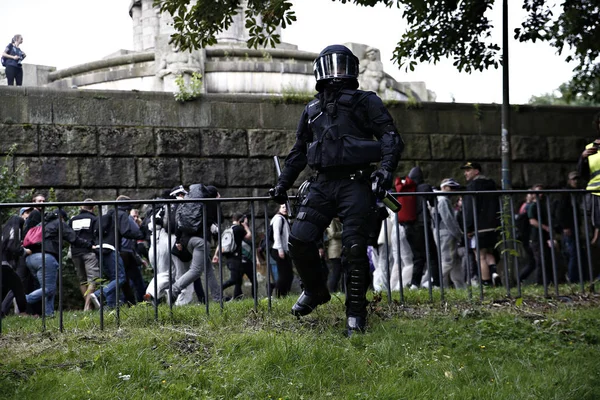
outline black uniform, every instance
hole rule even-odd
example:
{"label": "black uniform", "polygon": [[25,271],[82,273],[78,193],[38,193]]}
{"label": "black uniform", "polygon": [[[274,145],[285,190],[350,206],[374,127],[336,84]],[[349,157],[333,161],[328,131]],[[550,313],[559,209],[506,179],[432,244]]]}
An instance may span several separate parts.
{"label": "black uniform", "polygon": [[[358,61],[346,47],[337,45],[326,48],[315,62],[318,95],[304,109],[297,130],[296,141],[287,158],[277,186],[270,192],[275,201],[282,201],[281,193],[290,188],[307,163],[316,174],[306,197],[302,202],[290,236],[290,254],[302,281],[304,291],[292,311],[295,315],[306,315],[318,305],[326,303],[330,298],[322,271],[317,245],[327,227],[335,216],[339,216],[344,226],[342,237],[343,249],[347,262],[348,291],[346,303],[349,330],[364,330],[366,319],[366,294],[369,270],[367,247],[369,235],[379,233],[381,221],[376,195],[391,187],[391,180],[403,148],[403,143],[395,128],[393,120],[380,99],[375,93],[357,90]],[[324,65],[338,65],[338,70],[341,63],[347,74],[324,73],[318,69]],[[344,56],[332,62],[323,58],[335,53]],[[378,179],[377,191],[373,192],[371,184],[374,179]],[[345,66],[345,60],[356,65]],[[373,164],[381,162],[379,169]]]}

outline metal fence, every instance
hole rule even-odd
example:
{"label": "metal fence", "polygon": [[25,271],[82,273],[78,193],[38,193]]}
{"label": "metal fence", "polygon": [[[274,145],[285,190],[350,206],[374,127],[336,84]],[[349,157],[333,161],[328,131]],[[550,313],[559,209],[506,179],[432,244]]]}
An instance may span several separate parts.
{"label": "metal fence", "polygon": [[[590,192],[582,190],[514,190],[510,191],[479,192],[396,193],[401,202],[405,196],[415,196],[423,211],[418,221],[399,224],[397,214],[382,222],[384,241],[378,245],[384,249],[384,263],[379,262],[385,282],[381,291],[387,292],[387,300],[405,302],[405,291],[411,285],[404,281],[400,270],[396,283],[391,277],[394,262],[402,269],[401,257],[413,245],[401,239],[401,232],[411,223],[413,229],[422,229],[425,248],[425,279],[422,286],[428,288],[430,301],[434,299],[433,292],[438,289],[443,302],[446,290],[455,290],[444,275],[443,261],[444,255],[440,248],[440,220],[437,216],[439,204],[438,196],[451,196],[451,200],[471,198],[474,230],[472,234],[463,228],[459,245],[464,247],[465,267],[463,273],[469,298],[477,297],[483,301],[485,293],[482,277],[482,260],[476,256],[480,254],[479,209],[490,206],[490,201],[497,202],[498,215],[497,240],[494,246],[497,259],[498,273],[507,297],[521,297],[523,283],[520,276],[538,246],[537,266],[545,296],[560,296],[558,285],[564,281],[565,259],[559,249],[559,239],[565,239],[556,222],[556,204],[570,204],[575,248],[569,255],[576,258],[578,281],[570,284],[578,284],[581,292],[594,291],[594,278],[598,272],[598,265],[594,261],[594,233],[590,218]],[[47,211],[85,205],[99,206],[97,215],[100,220],[111,208],[115,210],[112,223],[115,237],[119,237],[117,207],[127,205],[144,205],[152,216],[166,205],[185,202],[200,202],[205,211],[208,204],[216,205],[217,221],[216,243],[220,243],[224,227],[223,209],[243,209],[248,212],[252,234],[251,246],[253,256],[257,253],[260,238],[264,233],[268,248],[273,239],[268,236],[269,221],[274,213],[274,205],[267,197],[240,197],[234,198],[168,200],[166,199],[81,202],[29,203],[0,204],[0,210],[9,209],[18,211],[21,207],[39,207],[43,216]],[[517,238],[517,206],[528,193],[541,207],[537,207],[536,221],[545,221],[548,227],[547,240],[541,229],[537,230],[538,238],[525,243]],[[272,260],[266,255],[266,286],[264,295],[259,295],[256,256],[252,257],[253,289],[253,308],[257,310],[260,298],[266,297],[269,311],[272,304]],[[64,259],[59,256],[57,293],[58,301],[58,327],[63,332],[64,292]],[[42,279],[39,283],[42,291],[41,329],[46,330],[45,303],[46,299],[45,258],[42,256]],[[207,274],[213,266],[205,255],[204,275],[205,311],[209,314],[211,301]],[[103,276],[103,257],[115,257],[115,265],[118,265],[120,242],[116,240],[114,251],[107,255],[99,251],[100,280],[114,278]],[[224,279],[223,256],[214,267],[221,287]],[[121,299],[121,278],[115,267],[116,299]],[[100,329],[104,329],[105,305],[100,297]],[[204,212],[203,229],[205,239],[212,236]],[[120,310],[122,306],[118,300],[114,309],[117,325],[121,323]],[[154,293],[158,295],[157,268],[153,265]],[[104,242],[103,229],[98,229],[97,244],[102,249]],[[59,224],[59,254],[63,254],[62,224]],[[170,257],[169,276],[169,290],[173,282],[173,261]],[[467,211],[463,211],[457,222],[465,228]],[[153,305],[153,318],[159,321],[158,300]],[[3,262],[3,273],[0,277],[0,288],[5,296],[2,278],[8,265]],[[167,247],[172,248],[172,232],[169,226]],[[393,238],[387,235],[390,222],[396,234]],[[156,245],[150,248],[153,260],[157,260]],[[167,218],[170,218],[171,208],[166,206]],[[155,244],[157,231],[153,228],[152,234]],[[220,295],[219,307],[226,307]],[[46,231],[46,224],[42,218],[42,231]],[[2,331],[2,317],[0,317],[0,334]],[[171,316],[174,305],[169,303]],[[42,255],[46,252],[42,241]],[[586,289],[586,281],[591,283]],[[208,246],[205,251],[210,254]]]}

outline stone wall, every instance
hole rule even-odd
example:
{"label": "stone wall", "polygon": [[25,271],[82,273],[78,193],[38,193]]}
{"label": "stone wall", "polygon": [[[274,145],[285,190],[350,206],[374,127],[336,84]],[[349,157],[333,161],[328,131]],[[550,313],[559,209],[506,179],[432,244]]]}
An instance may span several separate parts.
{"label": "stone wall", "polygon": [[[24,189],[34,188],[44,190],[55,188],[59,201],[78,200],[90,196],[98,200],[112,200],[119,194],[126,194],[134,198],[146,198],[181,183],[203,182],[221,187],[223,196],[264,195],[275,179],[272,155],[285,156],[293,143],[298,118],[303,108],[303,104],[286,104],[279,98],[259,96],[207,95],[197,101],[180,104],[169,93],[71,90],[1,87],[0,92],[0,155],[5,155],[11,144],[17,143],[15,165],[23,163],[29,168],[24,180]],[[481,162],[486,174],[500,182],[500,105],[425,103],[411,109],[402,103],[388,107],[407,145],[397,172],[405,175],[414,164],[422,167],[429,182],[436,184],[443,178],[451,176],[463,180],[459,165],[466,160]],[[595,108],[512,106],[511,126],[513,163],[513,187],[520,188],[539,182],[552,186],[560,185],[569,170],[573,169],[581,150],[595,135],[591,122]]]}

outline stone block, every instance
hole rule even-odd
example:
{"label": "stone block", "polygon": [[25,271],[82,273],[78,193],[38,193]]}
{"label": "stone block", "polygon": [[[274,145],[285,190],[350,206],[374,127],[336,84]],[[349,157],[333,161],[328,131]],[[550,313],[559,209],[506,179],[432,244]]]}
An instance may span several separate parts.
{"label": "stone block", "polygon": [[295,132],[301,115],[306,104],[276,104],[268,102],[264,102],[260,104],[260,126],[255,123],[251,127],[260,127],[265,129],[282,130],[291,130]]}
{"label": "stone block", "polygon": [[98,127],[99,143],[99,153],[104,156],[110,156],[114,155],[123,156],[150,156],[155,154],[154,143],[154,136],[151,127],[146,127],[127,128],[123,127]]}
{"label": "stone block", "polygon": [[[236,201],[234,202],[225,202],[221,203],[221,206],[223,218],[222,222],[224,222],[226,226],[230,224],[233,213],[238,212],[250,216],[250,201]],[[219,189],[222,198],[234,198],[253,197],[253,190],[250,186],[245,188],[227,188]],[[255,203],[255,214],[259,206],[259,205]]]}
{"label": "stone block", "polygon": [[291,131],[280,131],[258,130],[248,130],[248,139],[249,157],[272,156],[276,155],[280,157],[284,157],[288,155],[296,139],[295,133]]}
{"label": "stone block", "polygon": [[225,174],[225,160],[223,159],[195,158],[184,158],[182,161],[182,181],[186,186],[195,183],[202,183],[208,185],[213,185],[219,188],[225,187],[227,182]]}
{"label": "stone block", "polygon": [[413,109],[407,109],[405,103],[398,103],[400,104],[388,105],[388,110],[392,116],[395,125],[398,131],[403,135],[406,133],[431,133],[438,132],[438,116],[436,110],[422,109],[417,108]]}
{"label": "stone block", "polygon": [[[133,200],[147,200],[154,199],[161,195],[165,188],[129,188],[127,189],[119,189],[117,195],[124,195],[129,197]],[[137,208],[141,208],[143,204],[142,202],[136,205]]]}
{"label": "stone block", "polygon": [[227,181],[227,186],[232,187],[245,187],[249,186],[266,187],[272,186],[275,181],[275,171],[272,159],[231,159],[226,161]]}
{"label": "stone block", "polygon": [[78,201],[82,201],[88,198],[94,199],[96,201],[114,201],[118,195],[116,189],[105,188],[103,189],[84,189],[80,188],[72,189],[61,189],[55,189],[56,196],[58,201],[63,202]]}
{"label": "stone block", "polygon": [[473,161],[482,160],[501,160],[501,139],[500,135],[495,136],[487,135],[474,135],[472,136],[464,136],[464,146],[465,160]]}
{"label": "stone block", "polygon": [[263,121],[257,119],[256,113],[259,105],[255,103],[236,103],[214,102],[210,104],[211,110],[210,126],[218,128],[233,128],[244,129],[248,127],[263,127],[264,125]]}
{"label": "stone block", "polygon": [[171,188],[181,183],[180,168],[180,162],[178,158],[137,158],[137,180],[138,188]]}
{"label": "stone block", "polygon": [[511,141],[512,159],[515,160],[548,161],[549,156],[548,144],[545,137],[523,136],[512,136]]}
{"label": "stone block", "polygon": [[430,134],[432,160],[464,160],[463,141],[463,137],[458,135]]}
{"label": "stone block", "polygon": [[536,132],[535,125],[535,113],[532,113],[530,109],[519,106],[512,106],[510,109],[510,125],[509,131],[510,135],[520,135],[524,136],[529,135],[540,135]]}
{"label": "stone block", "polygon": [[97,155],[96,127],[90,126],[71,126],[49,125],[39,125],[40,141],[40,152],[43,154],[88,155]]}
{"label": "stone block", "polygon": [[87,188],[126,188],[135,187],[136,183],[135,177],[136,175],[135,163],[133,158],[90,157],[79,159],[81,182],[82,187]]}
{"label": "stone block", "polygon": [[211,123],[211,117],[212,103],[204,99],[204,95],[203,97],[190,102],[181,103],[173,101],[166,109],[162,109],[164,105],[164,101],[156,103],[156,106],[161,107],[161,112],[162,117],[161,121],[153,122],[152,125],[159,126],[178,126],[184,128],[190,128],[214,126],[221,127]]}
{"label": "stone block", "polygon": [[196,129],[187,129],[163,128],[156,129],[157,151],[157,155],[172,155],[183,156],[187,155],[196,156],[200,154],[200,132]]}
{"label": "stone block", "polygon": [[577,162],[586,145],[592,141],[584,137],[549,137],[547,138],[549,154],[549,161],[554,161],[569,162],[575,165]]}
{"label": "stone block", "polygon": [[27,171],[23,170],[23,186],[39,188],[62,187],[79,186],[80,184],[78,163],[76,158],[54,157],[17,157],[15,160],[15,165],[22,163],[27,167]]}
{"label": "stone block", "polygon": [[429,139],[429,135],[425,134],[407,134],[402,136],[405,146],[402,156],[402,160],[427,160],[431,159],[431,148]]}
{"label": "stone block", "polygon": [[37,125],[22,124],[0,124],[0,153],[7,153],[13,144],[17,144],[14,154],[17,155],[38,155],[38,129]]}
{"label": "stone block", "polygon": [[523,165],[523,177],[526,187],[530,187],[535,184],[541,184],[548,188],[559,188],[563,186],[568,174],[573,168],[567,164],[549,163],[528,163]]}
{"label": "stone block", "polygon": [[438,113],[439,128],[438,133],[458,134],[480,134],[480,127],[481,111],[474,105],[472,109],[457,108],[453,110],[439,110]]}
{"label": "stone block", "polygon": [[203,129],[200,131],[201,139],[201,148],[200,155],[204,157],[227,156],[229,157],[234,156],[248,157],[248,139],[246,130],[236,129]]}

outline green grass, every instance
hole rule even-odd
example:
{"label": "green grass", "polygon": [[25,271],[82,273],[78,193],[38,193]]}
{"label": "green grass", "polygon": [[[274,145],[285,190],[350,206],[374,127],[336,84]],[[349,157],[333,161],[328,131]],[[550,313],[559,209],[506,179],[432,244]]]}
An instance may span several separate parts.
{"label": "green grass", "polygon": [[574,294],[558,299],[546,299],[538,295],[539,289],[529,289],[522,300],[507,299],[499,289],[486,291],[486,302],[470,301],[464,292],[446,291],[446,302],[430,301],[427,291],[407,292],[404,305],[376,296],[370,307],[369,329],[366,333],[348,338],[343,334],[345,321],[342,300],[339,296],[300,321],[288,314],[294,298],[274,300],[270,313],[264,300],[255,311],[251,300],[227,303],[222,311],[215,303],[207,316],[203,305],[174,308],[172,319],[168,308],[161,306],[158,324],[154,320],[153,308],[144,305],[122,309],[120,327],[116,328],[115,313],[105,314],[105,331],[100,331],[98,312],[70,312],[65,314],[65,333],[58,332],[58,318],[47,319],[47,330],[42,332],[40,319],[12,317],[3,320],[3,334],[0,338],[0,399],[13,399],[313,399],[600,399],[600,296]]}

